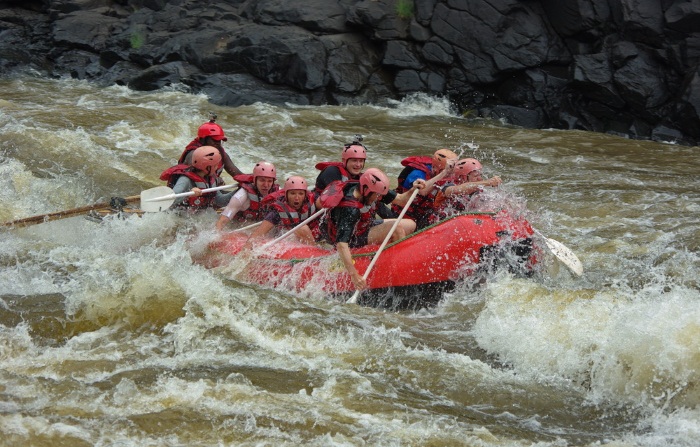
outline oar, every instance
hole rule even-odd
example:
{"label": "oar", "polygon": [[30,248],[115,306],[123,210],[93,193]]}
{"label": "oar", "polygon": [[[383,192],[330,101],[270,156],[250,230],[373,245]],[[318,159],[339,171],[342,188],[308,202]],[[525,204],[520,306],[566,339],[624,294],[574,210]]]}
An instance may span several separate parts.
{"label": "oar", "polygon": [[321,215],[326,212],[326,208],[322,208],[313,214],[296,226],[282,235],[273,240],[266,243],[260,247],[261,250],[266,248],[286,238],[292,234],[298,229],[312,221]]}
{"label": "oar", "polygon": [[[195,193],[191,191],[180,193],[174,193],[172,189],[166,186],[159,186],[142,192],[140,197],[141,199],[141,209],[146,212],[158,212],[168,209],[173,203],[176,198],[191,196]],[[202,193],[206,193],[239,186],[236,184],[230,184],[221,186],[203,189],[201,191]]]}
{"label": "oar", "polygon": [[[404,215],[420,190],[415,189],[399,215],[382,243],[372,259],[363,276],[364,281],[368,278],[370,272],[374,266],[379,256],[387,244]],[[356,290],[354,294],[345,302],[349,304],[356,304],[360,291]]]}
{"label": "oar", "polygon": [[547,246],[552,254],[556,257],[573,272],[576,276],[582,276],[583,272],[583,267],[581,262],[574,252],[560,242],[550,238],[545,237],[542,233],[535,229],[533,229],[535,233],[544,239]]}
{"label": "oar", "polygon": [[[112,207],[112,202],[101,202],[95,204],[72,209],[34,216],[3,223],[2,227],[22,227],[51,221],[65,218],[84,213],[93,210]],[[123,199],[128,203],[135,202],[139,200],[141,196],[130,196]]]}
{"label": "oar", "polygon": [[235,229],[229,232],[239,232],[248,230],[256,227],[261,225],[263,221],[261,221],[239,228]]}

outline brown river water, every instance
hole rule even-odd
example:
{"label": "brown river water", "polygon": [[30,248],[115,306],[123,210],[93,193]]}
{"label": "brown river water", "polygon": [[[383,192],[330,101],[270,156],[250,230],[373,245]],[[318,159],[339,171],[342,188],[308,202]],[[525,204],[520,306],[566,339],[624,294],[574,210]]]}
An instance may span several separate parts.
{"label": "brown river water", "polygon": [[575,251],[586,273],[579,278],[549,258],[531,279],[495,272],[479,289],[459,285],[433,309],[395,312],[345,304],[312,288],[301,293],[254,286],[192,262],[192,236],[212,237],[216,216],[209,214],[187,221],[168,212],[94,221],[78,216],[25,227],[0,229],[0,446],[578,446],[700,446],[700,153],[699,148],[630,140],[616,136],[572,131],[528,130],[457,116],[443,99],[418,96],[387,106],[307,107],[258,104],[235,108],[211,106],[205,97],[180,91],[134,92],[122,87],[98,88],[88,83],[27,77],[0,80],[0,222],[70,209],[160,186],[159,173],[173,164],[211,110],[229,135],[225,146],[239,168],[249,172],[258,160],[274,161],[280,174],[316,177],[315,163],[339,159],[341,146],[359,132],[369,150],[368,164],[397,176],[402,158],[446,147],[481,160],[487,176],[499,175],[505,181],[492,198],[524,211],[535,228]]}

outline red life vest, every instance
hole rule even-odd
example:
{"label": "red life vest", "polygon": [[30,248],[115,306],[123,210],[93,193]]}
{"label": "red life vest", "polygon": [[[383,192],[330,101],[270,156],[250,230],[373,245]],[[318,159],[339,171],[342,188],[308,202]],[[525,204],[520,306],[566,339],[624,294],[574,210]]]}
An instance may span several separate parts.
{"label": "red life vest", "polygon": [[438,222],[459,213],[467,210],[470,199],[483,190],[480,187],[479,189],[467,195],[462,194],[448,197],[446,197],[441,191],[437,196],[435,200],[435,212],[431,215],[430,224]]}
{"label": "red life vest", "polygon": [[[434,216],[437,211],[436,199],[441,193],[439,187],[451,181],[447,179],[444,179],[434,183],[434,188],[425,196],[417,195],[405,213],[405,217],[414,220],[418,229],[424,228],[434,221]],[[397,205],[392,205],[392,210],[397,213],[401,213],[402,207]]]}
{"label": "red life vest", "polygon": [[[184,175],[194,182],[195,187],[202,189],[212,188],[217,185],[217,176],[210,176],[203,178],[196,174],[191,166],[184,164],[179,164],[167,169],[161,174],[160,179],[167,182],[168,187],[173,188],[180,176]],[[204,193],[200,197],[190,196],[178,205],[179,207],[199,209],[203,209],[212,206],[217,193],[217,191]]]}
{"label": "red life vest", "polygon": [[317,196],[320,203],[323,208],[333,208],[339,205],[343,199],[345,195],[344,187],[349,183],[346,181],[336,180],[327,185],[325,189]]}
{"label": "red life vest", "polygon": [[[286,200],[286,191],[282,189],[268,195],[262,200],[262,205],[266,212],[272,211],[277,212],[280,218],[280,224],[285,230],[290,230],[305,220],[317,211],[314,202],[314,194],[307,190],[307,196],[300,210],[296,210],[289,205]],[[309,223],[309,228],[313,228],[318,225],[316,220]]]}
{"label": "red life vest", "polygon": [[252,174],[240,174],[233,177],[239,183],[239,187],[245,190],[249,201],[249,205],[248,209],[239,211],[233,218],[239,221],[261,221],[264,217],[265,211],[262,205],[264,198],[279,190],[279,185],[273,184],[269,194],[267,196],[263,196],[254,184]]}
{"label": "red life vest", "polygon": [[[344,182],[351,180],[353,176],[349,172],[343,164],[342,162],[320,162],[315,165],[316,169],[323,171],[327,168],[332,167],[337,167],[340,173],[340,178],[336,179],[337,180]],[[314,193],[318,197],[322,193],[322,189],[318,188],[314,188]]]}
{"label": "red life vest", "polygon": [[396,189],[397,194],[404,192],[409,188],[404,188],[403,185],[410,173],[417,169],[425,173],[425,179],[428,180],[432,177],[432,157],[426,156],[411,156],[402,160],[401,163],[405,167],[398,176],[398,185]]}
{"label": "red life vest", "polygon": [[[371,228],[376,210],[377,201],[369,205],[365,205],[354,197],[353,191],[357,183],[353,182],[339,183],[333,182],[331,185],[335,184],[335,188],[339,187],[343,194],[342,198],[336,207],[350,207],[359,209],[361,214],[360,218],[356,224],[353,232],[356,237],[366,234]],[[332,218],[325,218],[325,232],[326,236],[331,243],[335,244],[337,237],[337,226]]]}
{"label": "red life vest", "polygon": [[[178,161],[179,164],[184,164],[187,156],[190,152],[200,147],[204,146],[204,145],[199,138],[195,138],[193,141],[188,144],[183,152],[180,157]],[[224,167],[223,161],[226,155],[226,151],[222,148],[218,148],[221,155],[222,160],[220,164],[217,168],[217,176],[221,176],[223,169],[223,165]]]}

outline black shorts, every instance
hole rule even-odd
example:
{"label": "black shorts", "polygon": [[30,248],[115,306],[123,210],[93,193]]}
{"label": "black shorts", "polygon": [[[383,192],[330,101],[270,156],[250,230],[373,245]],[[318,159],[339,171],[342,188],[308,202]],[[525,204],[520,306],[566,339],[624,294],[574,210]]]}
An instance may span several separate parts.
{"label": "black shorts", "polygon": [[[349,247],[352,248],[362,247],[368,245],[369,230],[361,235],[353,235],[348,244]],[[383,219],[374,219],[370,225],[370,229],[374,227],[383,223]]]}

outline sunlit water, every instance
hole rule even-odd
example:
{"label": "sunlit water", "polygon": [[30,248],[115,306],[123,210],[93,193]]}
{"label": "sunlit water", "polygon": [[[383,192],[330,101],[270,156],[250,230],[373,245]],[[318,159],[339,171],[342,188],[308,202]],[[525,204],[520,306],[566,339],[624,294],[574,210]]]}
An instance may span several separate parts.
{"label": "sunlit water", "polygon": [[487,175],[500,175],[505,182],[497,198],[525,210],[536,229],[574,250],[586,269],[580,279],[549,258],[532,279],[496,273],[479,289],[462,284],[435,308],[416,312],[391,312],[345,304],[312,289],[300,294],[248,285],[192,262],[192,255],[212,238],[214,214],[187,221],[165,212],[94,222],[79,216],[27,227],[0,230],[0,445],[79,445],[454,446],[697,446],[700,442],[700,296],[698,278],[700,239],[700,154],[697,148],[637,141],[593,133],[525,130],[459,117],[439,98],[415,97],[390,107],[279,107],[261,104],[236,108],[213,107],[202,97],[175,90],[145,94],[118,87],[100,89],[85,83],[26,78],[0,81],[0,222],[69,209],[160,186],[159,173],[173,163],[212,109],[229,136],[226,146],[238,166],[248,172],[257,160],[273,160],[282,176],[297,174],[315,179],[315,162],[339,159],[340,147],[361,132],[370,151],[368,166],[380,167],[395,178],[403,157],[448,147],[483,161]]}

